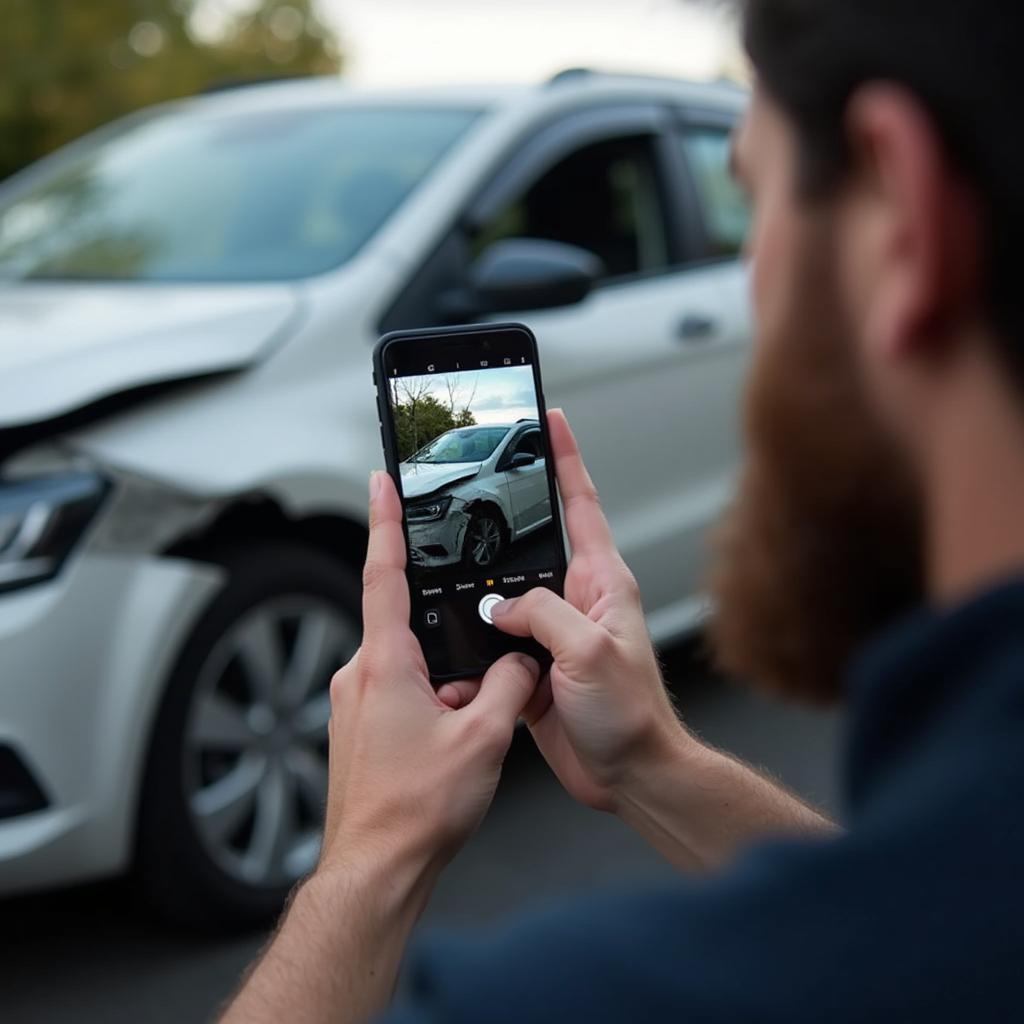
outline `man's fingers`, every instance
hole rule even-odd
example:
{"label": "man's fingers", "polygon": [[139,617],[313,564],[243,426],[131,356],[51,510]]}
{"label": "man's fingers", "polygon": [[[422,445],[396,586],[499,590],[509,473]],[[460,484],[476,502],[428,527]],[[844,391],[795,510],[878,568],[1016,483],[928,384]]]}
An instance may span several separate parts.
{"label": "man's fingers", "polygon": [[510,734],[517,719],[534,694],[540,673],[539,664],[532,658],[522,653],[513,653],[503,657],[491,667],[480,682],[479,689],[466,713],[480,716],[507,728]]}
{"label": "man's fingers", "polygon": [[[465,707],[475,699],[481,689],[481,680],[461,680],[443,684],[437,691],[437,695],[443,704],[454,710]],[[545,674],[538,684],[534,693],[521,713],[527,724],[531,725],[545,714],[552,702],[552,695],[549,676]]]}
{"label": "man's fingers", "polygon": [[388,645],[408,630],[410,613],[410,597],[405,573],[406,551],[402,523],[402,506],[394,482],[387,472],[377,471],[370,478],[370,524],[367,554],[363,577],[364,590],[363,599],[364,633],[369,643],[382,646]]}
{"label": "man's fingers", "polygon": [[601,509],[596,489],[584,464],[578,445],[562,410],[556,409],[548,413],[549,433],[559,487],[565,514],[567,532],[574,552],[593,554],[617,554],[611,531]]}
{"label": "man's fingers", "polygon": [[564,665],[586,663],[595,656],[600,656],[600,650],[610,638],[605,630],[552,591],[539,587],[520,597],[498,603],[491,610],[493,624],[504,632],[517,636],[531,636],[551,652],[556,661]]}
{"label": "man's fingers", "polygon": [[481,684],[479,680],[462,680],[442,685],[437,691],[437,695],[443,704],[454,710],[464,707],[472,701],[479,691]]}
{"label": "man's fingers", "polygon": [[550,673],[546,673],[539,682],[533,695],[521,714],[527,725],[532,729],[540,722],[551,708],[553,701],[553,696],[550,678]]}

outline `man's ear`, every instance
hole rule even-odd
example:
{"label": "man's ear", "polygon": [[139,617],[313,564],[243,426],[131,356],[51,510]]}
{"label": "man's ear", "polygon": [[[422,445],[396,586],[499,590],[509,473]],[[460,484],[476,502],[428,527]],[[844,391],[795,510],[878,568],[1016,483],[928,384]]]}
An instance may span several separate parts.
{"label": "man's ear", "polygon": [[977,313],[981,272],[981,221],[976,196],[955,168],[925,107],[908,91],[897,85],[880,83],[863,86],[851,99],[846,116],[846,133],[851,156],[850,181],[860,201],[856,206],[871,219],[872,292],[869,309],[864,310],[866,334],[879,356],[890,360],[925,351],[948,341],[957,323]]}

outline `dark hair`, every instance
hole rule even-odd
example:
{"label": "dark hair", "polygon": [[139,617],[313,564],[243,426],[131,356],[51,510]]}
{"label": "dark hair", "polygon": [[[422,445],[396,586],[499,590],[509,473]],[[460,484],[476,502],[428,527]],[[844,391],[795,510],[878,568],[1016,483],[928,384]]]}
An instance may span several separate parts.
{"label": "dark hair", "polygon": [[745,43],[761,85],[793,121],[800,149],[800,191],[806,196],[823,195],[842,178],[849,156],[845,132],[845,109],[856,88],[871,80],[896,82],[914,93],[928,111],[950,159],[975,189],[985,218],[985,272],[990,317],[1019,380],[1024,380],[1024,308],[1016,268],[1016,250],[1024,238],[1024,131],[1019,127],[1024,6],[1019,0],[745,0]]}

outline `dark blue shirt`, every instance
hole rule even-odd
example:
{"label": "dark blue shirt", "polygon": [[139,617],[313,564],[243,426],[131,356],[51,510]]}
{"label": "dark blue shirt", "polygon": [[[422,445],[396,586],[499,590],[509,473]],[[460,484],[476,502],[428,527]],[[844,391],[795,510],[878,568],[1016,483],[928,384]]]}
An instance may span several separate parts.
{"label": "dark blue shirt", "polygon": [[951,613],[921,612],[876,643],[857,661],[850,679],[851,716],[844,772],[848,833],[830,840],[778,843],[758,848],[716,879],[603,898],[527,917],[501,930],[465,939],[435,939],[413,955],[411,1002],[386,1018],[394,1024],[476,1022],[684,1022],[690,1024],[749,1021],[807,1024],[1024,1021],[1024,582],[1000,588]]}

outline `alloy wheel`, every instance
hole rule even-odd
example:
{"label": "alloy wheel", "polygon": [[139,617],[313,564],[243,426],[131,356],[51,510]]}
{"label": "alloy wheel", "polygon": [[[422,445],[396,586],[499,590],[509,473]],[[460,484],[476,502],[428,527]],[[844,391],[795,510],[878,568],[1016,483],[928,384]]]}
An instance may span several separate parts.
{"label": "alloy wheel", "polygon": [[468,541],[474,563],[481,567],[491,566],[496,559],[501,545],[501,530],[499,525],[494,519],[487,516],[481,516],[470,523]]}
{"label": "alloy wheel", "polygon": [[297,596],[266,601],[249,610],[225,632],[200,668],[186,723],[183,758],[185,796],[190,819],[205,851],[225,873],[246,885],[271,887],[291,884],[314,867],[319,850],[327,782],[327,727],[330,714],[329,682],[334,672],[358,647],[358,627],[344,611],[320,598]]}

